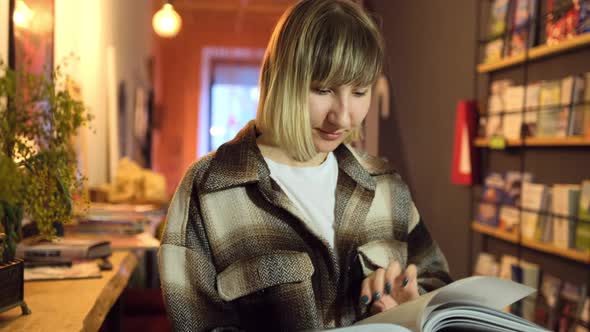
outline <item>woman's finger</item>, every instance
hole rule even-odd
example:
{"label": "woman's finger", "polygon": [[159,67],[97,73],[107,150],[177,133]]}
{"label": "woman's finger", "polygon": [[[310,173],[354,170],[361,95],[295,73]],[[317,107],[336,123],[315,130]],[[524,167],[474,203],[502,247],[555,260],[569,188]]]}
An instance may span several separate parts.
{"label": "woman's finger", "polygon": [[415,269],[415,265],[411,264],[403,271],[395,277],[394,282],[394,288],[399,291],[403,288],[409,283],[410,279],[408,273],[408,269],[413,265]]}
{"label": "woman's finger", "polygon": [[410,264],[395,280],[395,288],[393,296],[396,301],[400,304],[414,299],[419,296],[417,282],[417,268],[414,264]]}
{"label": "woman's finger", "polygon": [[[416,282],[417,278],[417,269],[416,265],[412,264],[410,264],[406,269],[404,272],[406,282],[408,285],[411,281],[412,283]],[[403,279],[402,282],[403,284]]]}
{"label": "woman's finger", "polygon": [[389,265],[385,273],[385,283],[384,290],[386,294],[391,294],[393,289],[395,279],[401,272],[401,267],[398,261],[392,261]]}
{"label": "woman's finger", "polygon": [[367,305],[371,302],[372,298],[371,288],[371,284],[374,274],[374,273],[364,279],[361,285],[360,303],[363,305]]}
{"label": "woman's finger", "polygon": [[379,301],[383,295],[384,286],[385,282],[385,270],[382,268],[378,268],[374,273],[374,277],[372,281],[372,298],[373,302]]}

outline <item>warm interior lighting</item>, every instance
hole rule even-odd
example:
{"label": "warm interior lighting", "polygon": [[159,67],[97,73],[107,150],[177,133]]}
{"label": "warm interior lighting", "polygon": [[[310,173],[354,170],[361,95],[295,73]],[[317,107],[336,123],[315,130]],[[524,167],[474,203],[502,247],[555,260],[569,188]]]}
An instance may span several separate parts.
{"label": "warm interior lighting", "polygon": [[15,8],[13,14],[13,21],[16,26],[20,28],[28,28],[33,17],[34,13],[27,5],[24,1],[18,0],[15,5]]}
{"label": "warm interior lighting", "polygon": [[176,12],[171,4],[167,3],[158,11],[154,14],[152,22],[154,30],[158,35],[162,37],[169,38],[173,37],[177,35],[181,28],[182,22],[180,15]]}

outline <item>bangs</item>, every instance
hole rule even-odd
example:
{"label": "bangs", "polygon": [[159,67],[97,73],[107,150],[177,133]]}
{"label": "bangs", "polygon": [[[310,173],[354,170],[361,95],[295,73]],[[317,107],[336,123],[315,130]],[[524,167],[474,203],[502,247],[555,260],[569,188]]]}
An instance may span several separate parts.
{"label": "bangs", "polygon": [[352,17],[347,13],[341,12],[336,15],[329,15],[318,27],[317,39],[310,45],[313,52],[311,81],[319,85],[332,87],[341,85],[368,86],[374,83],[381,72],[382,66],[383,48],[379,33],[372,23],[359,22],[358,18]]}

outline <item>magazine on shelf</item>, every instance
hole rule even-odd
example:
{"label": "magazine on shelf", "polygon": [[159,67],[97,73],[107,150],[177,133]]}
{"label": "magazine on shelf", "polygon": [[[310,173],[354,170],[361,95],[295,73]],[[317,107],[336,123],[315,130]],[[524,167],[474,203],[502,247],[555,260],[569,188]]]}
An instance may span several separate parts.
{"label": "magazine on shelf", "polygon": [[474,268],[473,275],[490,276],[498,276],[499,270],[499,265],[494,255],[484,252],[479,252],[477,260]]}
{"label": "magazine on shelf", "polygon": [[534,239],[537,232],[537,228],[541,228],[540,224],[544,223],[545,215],[538,214],[541,211],[547,211],[548,193],[548,187],[543,184],[539,184],[524,182],[522,189],[522,206],[524,209],[521,214],[522,218],[522,237],[529,239]]}
{"label": "magazine on shelf", "polygon": [[503,204],[500,208],[499,217],[499,228],[504,231],[509,232],[514,232],[516,227],[519,223],[520,217],[520,213],[522,186],[524,182],[532,182],[532,174],[527,172],[523,173],[516,171],[507,171],[505,177],[505,185],[503,199]]}
{"label": "magazine on shelf", "polygon": [[584,101],[584,95],[586,87],[586,84],[584,75],[573,75],[573,86],[571,91],[571,95],[568,101],[571,103],[570,113],[568,119],[567,136],[582,136],[584,133],[584,113],[585,105],[583,105]]}
{"label": "magazine on shelf", "polygon": [[496,94],[491,94],[488,99],[488,111],[485,126],[485,137],[492,137],[500,135],[502,132],[502,116],[501,112],[503,111],[504,107],[503,101],[501,96]]}
{"label": "magazine on shelf", "polygon": [[574,331],[577,332],[585,332],[590,331],[590,299],[586,298],[582,307],[581,308],[581,314],[578,319],[574,326]]}
{"label": "magazine on shelf", "polygon": [[582,133],[585,137],[590,138],[590,72],[585,72],[584,76],[586,84],[585,85],[585,90],[583,98],[584,103],[582,106],[583,112],[582,118],[583,126]]}
{"label": "magazine on shelf", "polygon": [[564,281],[557,304],[557,329],[560,331],[571,331],[574,327],[582,314],[584,303],[587,297],[587,288],[585,284],[576,284]]}
{"label": "magazine on shelf", "polygon": [[547,8],[546,23],[545,29],[546,33],[546,43],[549,45],[554,45],[574,37],[577,33],[577,27],[575,23],[572,22],[578,22],[578,10],[577,6],[574,6],[572,0],[547,0],[546,4]]}
{"label": "magazine on shelf", "polygon": [[577,34],[590,33],[590,0],[579,0],[578,3],[579,8],[578,15]]}
{"label": "magazine on shelf", "polygon": [[579,204],[578,219],[576,230],[576,245],[577,249],[582,250],[590,250],[590,180],[582,181],[582,185]]}
{"label": "magazine on shelf", "polygon": [[544,273],[542,279],[537,298],[535,309],[535,317],[534,322],[542,326],[550,328],[554,327],[557,321],[557,304],[562,285],[562,280],[550,274]]}
{"label": "magazine on shelf", "polygon": [[558,80],[554,80],[552,81],[547,81],[542,83],[540,93],[540,108],[537,125],[537,136],[542,137],[550,137],[565,136],[565,122],[567,122],[567,113],[563,115],[560,102],[562,82]]}
{"label": "magazine on shelf", "polygon": [[523,121],[523,108],[525,91],[524,86],[520,85],[507,87],[505,94],[505,108],[506,114],[504,114],[502,131],[505,139],[519,139],[521,134],[521,129]]}
{"label": "magazine on shelf", "polygon": [[511,24],[510,45],[510,55],[512,56],[521,54],[534,45],[536,36],[536,28],[534,21],[537,11],[537,0],[514,0],[511,10],[513,11]]}
{"label": "magazine on shelf", "polygon": [[492,3],[488,20],[487,38],[489,39],[485,46],[485,53],[484,62],[491,62],[500,60],[504,54],[505,50],[505,36],[503,35],[506,31],[507,27],[507,15],[509,11],[510,3],[508,0],[494,0]]}
{"label": "magazine on shelf", "polygon": [[[510,278],[514,281],[530,287],[537,290],[539,286],[540,270],[539,265],[522,260],[519,260],[515,257],[509,256],[513,258],[510,264]],[[532,321],[534,320],[535,312],[535,306],[537,294],[536,292],[515,303],[510,307],[510,312],[527,320]]]}
{"label": "magazine on shelf", "polygon": [[485,180],[480,202],[478,206],[477,222],[486,225],[496,227],[498,226],[499,214],[499,207],[503,200],[505,182],[501,174],[497,173],[490,173]]}
{"label": "magazine on shelf", "polygon": [[575,232],[575,220],[571,218],[576,216],[577,207],[579,203],[581,185],[560,184],[556,184],[551,188],[552,192],[551,211],[554,215],[553,220],[553,245],[557,247],[566,249],[575,247],[573,235]]}
{"label": "magazine on shelf", "polygon": [[502,127],[503,117],[502,113],[505,108],[505,98],[507,88],[513,84],[511,80],[504,79],[506,80],[497,80],[491,83],[489,96],[487,106],[487,115],[484,130],[486,137],[502,136]]}
{"label": "magazine on shelf", "polygon": [[[390,331],[422,331],[426,332],[446,329],[468,331],[546,331],[546,330],[520,317],[500,311],[505,307],[535,292],[535,289],[515,282],[494,277],[480,276],[474,276],[459,280],[392,309],[372,316],[357,323],[347,331],[364,331],[369,329],[355,329],[356,327],[371,324],[383,328],[383,324],[392,324]],[[395,327],[402,325],[403,329]]]}
{"label": "magazine on shelf", "polygon": [[526,110],[524,119],[525,125],[525,137],[531,137],[536,136],[537,128],[538,113],[539,113],[538,109],[540,100],[540,96],[541,82],[536,82],[534,83],[529,83],[526,88],[526,103],[525,101]]}

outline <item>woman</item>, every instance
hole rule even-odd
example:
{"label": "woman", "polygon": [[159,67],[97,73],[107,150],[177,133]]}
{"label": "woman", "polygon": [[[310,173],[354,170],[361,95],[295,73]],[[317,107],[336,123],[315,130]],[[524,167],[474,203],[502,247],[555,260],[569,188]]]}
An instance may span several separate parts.
{"label": "woman", "polygon": [[347,326],[370,314],[385,310],[450,282],[446,261],[426,229],[411,199],[408,188],[383,160],[358,153],[347,144],[357,138],[360,126],[369,108],[372,84],[381,72],[383,53],[382,39],[374,23],[357,5],[345,0],[302,0],[284,14],[271,37],[261,68],[259,108],[255,122],[249,123],[234,139],[194,164],[187,172],[172,201],[160,252],[160,269],[165,300],[175,330],[197,331],[228,328],[239,330],[303,330]]}

